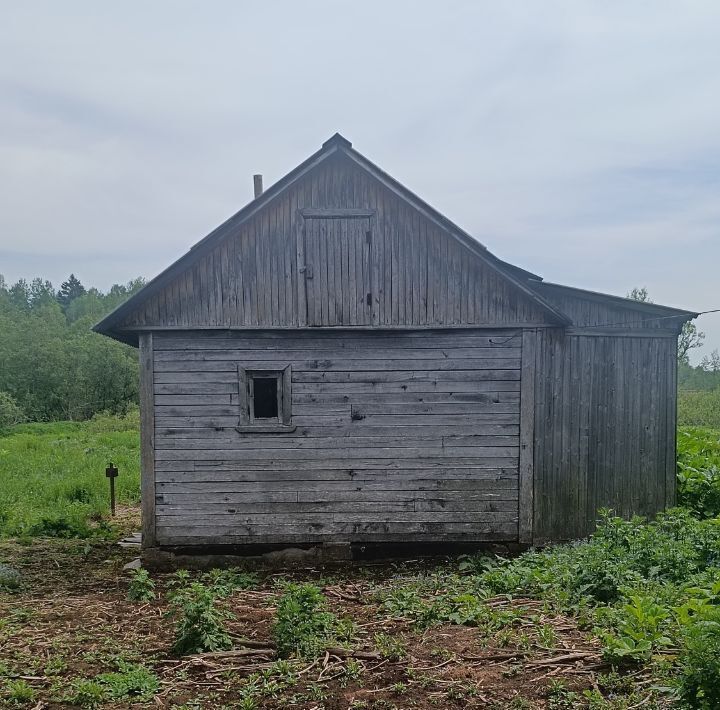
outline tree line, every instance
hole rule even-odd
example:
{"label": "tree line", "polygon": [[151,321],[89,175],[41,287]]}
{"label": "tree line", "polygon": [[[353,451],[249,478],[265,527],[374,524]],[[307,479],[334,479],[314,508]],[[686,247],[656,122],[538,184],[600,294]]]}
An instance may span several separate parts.
{"label": "tree line", "polygon": [[0,275],[0,424],[21,420],[38,421],[87,419],[99,412],[123,413],[138,399],[138,371],[137,350],[92,332],[92,325],[142,287],[144,281],[141,277],[126,284],[114,284],[106,293],[94,288],[86,289],[73,274],[56,290],[50,281],[37,278],[28,283],[24,278],[9,286]]}
{"label": "tree line", "polygon": [[[84,420],[100,412],[123,413],[138,400],[138,362],[136,349],[91,332],[92,325],[142,287],[145,281],[139,277],[125,284],[115,284],[106,292],[86,287],[73,274],[56,290],[50,281],[36,278],[29,282],[22,278],[10,287],[0,275],[0,427],[20,421]],[[687,323],[679,339],[678,353],[680,389],[720,393],[720,355],[717,350],[704,357],[698,367],[689,365],[689,352],[702,346],[704,336],[693,323]],[[649,301],[647,290],[641,287],[630,292],[627,296],[642,301]]]}

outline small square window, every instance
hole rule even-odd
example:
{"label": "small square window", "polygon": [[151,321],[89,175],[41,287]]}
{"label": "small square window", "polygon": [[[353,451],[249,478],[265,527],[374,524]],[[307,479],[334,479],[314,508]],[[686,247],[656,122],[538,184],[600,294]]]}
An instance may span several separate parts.
{"label": "small square window", "polygon": [[295,430],[291,422],[291,373],[290,366],[280,369],[255,366],[251,369],[238,366],[238,385],[240,412],[238,432],[283,432]]}

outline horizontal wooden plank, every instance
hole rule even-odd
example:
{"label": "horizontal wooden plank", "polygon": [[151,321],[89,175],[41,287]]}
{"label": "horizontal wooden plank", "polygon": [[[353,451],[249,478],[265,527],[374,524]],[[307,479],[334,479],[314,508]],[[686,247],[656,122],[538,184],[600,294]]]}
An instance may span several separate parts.
{"label": "horizontal wooden plank", "polygon": [[187,333],[159,333],[153,342],[157,360],[162,358],[161,353],[169,351],[216,350],[248,350],[257,349],[269,352],[273,349],[309,349],[315,351],[330,350],[351,351],[359,348],[376,349],[398,348],[404,349],[477,348],[497,349],[521,347],[521,331],[490,330],[483,329],[476,331],[447,331],[440,333],[433,331],[421,334],[414,332],[401,333],[345,332],[340,331],[325,333],[317,330],[292,332],[256,333],[248,332],[232,337],[213,331],[201,332],[198,337],[188,337]]}
{"label": "horizontal wooden plank", "polygon": [[417,369],[429,369],[426,363],[433,362],[455,363],[460,369],[470,369],[469,363],[473,363],[472,367],[479,369],[504,368],[515,368],[521,357],[521,348],[468,348],[444,349],[430,348],[409,350],[401,349],[344,350],[340,351],[294,350],[283,348],[275,351],[266,349],[256,350],[168,351],[156,353],[155,372],[235,372],[238,362],[247,363],[268,362],[278,364],[291,362],[307,365],[301,369],[310,370],[322,369],[321,364],[327,362],[341,364],[347,362],[349,357],[357,359],[361,356],[364,367],[370,369],[375,361],[412,361]]}
{"label": "horizontal wooden plank", "polygon": [[165,496],[159,496],[156,500],[156,513],[162,516],[184,518],[188,520],[195,520],[201,516],[208,521],[230,517],[244,518],[262,514],[278,516],[279,521],[291,516],[299,521],[307,514],[324,514],[328,516],[340,513],[354,514],[367,513],[374,517],[381,513],[458,513],[472,515],[486,513],[508,513],[517,514],[517,500],[455,500],[429,499],[417,501],[395,500],[391,495],[380,501],[352,500],[348,501],[286,502],[268,502],[246,503],[234,501],[214,503],[196,497],[188,501],[167,500]]}
{"label": "horizontal wooden plank", "polygon": [[335,404],[352,402],[354,404],[393,404],[397,405],[439,403],[445,404],[462,403],[487,404],[519,402],[519,391],[461,392],[456,391],[448,392],[417,393],[399,389],[392,392],[355,392],[351,394],[328,392],[317,392],[303,393],[293,392],[293,405],[307,403]]}
{"label": "horizontal wooden plank", "polygon": [[[422,369],[407,362],[407,367],[400,370],[371,370],[366,367],[359,367],[354,371],[332,371],[325,369],[318,371],[305,371],[293,370],[293,383],[331,382],[335,383],[352,382],[370,383],[381,382],[409,382],[413,381],[424,382],[430,381],[441,382],[494,381],[520,380],[520,367],[510,369],[470,367],[466,369],[457,367],[457,362],[447,363],[445,367],[439,367],[443,363],[432,361],[427,361],[433,365],[427,370]],[[367,366],[367,361],[362,364]]]}
{"label": "horizontal wooden plank", "polygon": [[276,449],[311,449],[366,448],[372,446],[383,448],[409,448],[431,447],[441,448],[462,446],[473,447],[490,447],[519,446],[518,435],[457,435],[453,434],[431,437],[423,434],[398,436],[397,432],[390,428],[394,432],[390,435],[365,435],[360,432],[347,436],[336,437],[330,436],[311,436],[273,435],[238,433],[229,436],[223,432],[224,436],[197,438],[177,437],[158,434],[155,438],[155,449],[182,449],[188,451],[213,450]]}
{"label": "horizontal wooden plank", "polygon": [[[348,413],[348,425],[301,426],[291,433],[278,433],[276,438],[303,437],[311,438],[342,437],[379,437],[398,436],[412,438],[423,437],[472,435],[495,436],[519,436],[519,424],[498,424],[486,422],[476,422],[471,418],[465,423],[442,423],[442,418],[431,418],[435,421],[424,420],[420,423],[377,425],[360,421],[351,421]],[[254,435],[250,432],[237,433],[233,427],[200,428],[196,427],[172,427],[156,426],[156,436],[177,439],[225,439],[231,442],[241,439],[249,439]]]}
{"label": "horizontal wooden plank", "polygon": [[337,491],[351,492],[356,495],[361,491],[432,491],[437,497],[438,491],[456,491],[477,492],[487,490],[500,490],[517,489],[517,480],[486,483],[475,479],[398,478],[391,481],[381,478],[368,479],[360,478],[345,480],[308,480],[301,483],[296,480],[252,481],[243,481],[211,482],[216,478],[216,474],[197,476],[194,481],[184,478],[180,481],[169,472],[159,472],[155,490],[159,495],[167,491],[178,491],[177,485],[184,492],[192,491],[197,493],[226,492],[226,488],[232,488],[232,492],[241,492],[252,493],[290,491],[297,493],[301,487],[303,494],[315,496],[321,493],[330,494]]}
{"label": "horizontal wooden plank", "polygon": [[249,471],[302,471],[324,469],[330,469],[356,471],[368,470],[373,471],[381,470],[386,471],[416,469],[443,470],[477,468],[500,468],[517,467],[517,457],[500,456],[479,458],[460,456],[446,456],[437,454],[413,461],[400,459],[355,459],[349,462],[347,458],[327,459],[323,466],[319,466],[317,461],[298,456],[294,461],[286,460],[276,460],[271,456],[263,456],[259,458],[244,457],[240,465],[237,460],[226,460],[222,458],[197,460],[189,457],[183,461],[155,461],[155,471],[204,470],[234,471],[240,468]]}
{"label": "horizontal wooden plank", "polygon": [[437,476],[440,472],[454,470],[491,469],[517,468],[517,457],[484,457],[480,459],[473,457],[453,457],[436,455],[414,460],[392,459],[358,459],[350,461],[346,458],[325,459],[321,466],[314,460],[299,456],[294,460],[276,460],[271,456],[258,458],[244,457],[242,461],[218,459],[197,460],[191,459],[168,461],[156,461],[156,471],[195,471],[199,474],[209,470],[234,472],[239,470],[256,471],[299,471],[333,470],[350,472],[367,470],[376,475],[379,470],[386,473],[392,471],[423,470],[431,471],[431,476]]}
{"label": "horizontal wooden plank", "polygon": [[[354,394],[363,393],[393,393],[397,396],[405,392],[432,393],[442,392],[448,394],[461,392],[496,393],[503,391],[519,392],[519,380],[517,381],[505,381],[439,382],[435,381],[394,383],[300,383],[293,385],[294,394],[334,393],[348,396],[348,400],[358,401]],[[201,404],[215,405],[222,404],[238,404],[238,387],[234,384],[222,384],[202,383],[195,385],[189,383],[184,385],[154,385],[156,405]]]}
{"label": "horizontal wooden plank", "polygon": [[349,467],[333,468],[321,467],[313,464],[312,468],[295,467],[287,463],[283,466],[267,465],[251,468],[244,462],[236,462],[194,461],[158,461],[156,467],[158,481],[271,481],[296,480],[301,481],[324,480],[372,479],[417,478],[468,478],[480,481],[486,480],[492,482],[517,479],[517,469],[511,466],[485,465],[475,465],[448,467],[427,466],[396,468],[386,468],[381,460],[378,467]]}
{"label": "horizontal wooden plank", "polygon": [[[318,425],[303,425],[302,431],[316,429],[320,426],[328,427],[328,434],[341,433],[353,427],[415,426],[441,426],[452,427],[456,426],[475,427],[475,432],[484,431],[485,426],[501,425],[503,426],[518,425],[519,416],[515,411],[498,413],[478,412],[468,411],[464,413],[461,407],[457,415],[449,413],[434,413],[426,408],[419,408],[416,415],[412,410],[402,419],[405,421],[385,423],[383,414],[363,414],[363,409],[358,409],[358,414],[365,417],[361,420],[351,420],[352,411],[349,406],[343,410],[321,408],[323,418]],[[158,433],[165,429],[234,429],[238,424],[238,416],[164,416],[160,413],[156,418],[156,425]],[[319,408],[310,409],[304,408],[293,408],[293,412],[296,416],[312,416]],[[390,411],[387,416],[402,416],[393,412],[403,412],[401,407],[388,407]],[[462,422],[448,422],[446,418],[452,416],[464,417]],[[344,422],[333,425],[328,418],[340,417]],[[415,419],[423,415],[426,419]]]}
{"label": "horizontal wooden plank", "polygon": [[[342,363],[344,370],[325,368],[314,370],[302,370],[293,362],[292,382],[395,382],[418,381],[471,381],[475,380],[498,381],[519,379],[519,359],[516,367],[510,366],[516,361],[501,361],[505,367],[460,367],[461,361],[425,361],[430,366],[426,369],[409,362],[397,362],[403,369],[390,369],[385,361],[375,361],[378,365],[377,369],[369,368],[369,361],[360,361],[353,371],[344,369],[352,367],[352,362]],[[154,384],[173,384],[227,383],[237,385],[237,371],[228,371],[220,372],[155,372]],[[466,361],[471,366],[475,361]],[[239,362],[244,365],[249,363],[245,361]]]}
{"label": "horizontal wooden plank", "polygon": [[204,405],[215,408],[222,408],[229,413],[238,415],[238,404],[232,404],[230,393],[220,394],[179,394],[167,395],[156,393],[154,400],[157,414],[162,417],[162,406],[176,406],[187,405],[191,406]]}
{"label": "horizontal wooden plank", "polygon": [[[517,501],[517,478],[513,481],[505,481],[491,485],[481,485],[487,482],[479,481],[477,488],[456,490],[450,489],[434,490],[405,488],[397,490],[392,488],[392,481],[388,481],[388,490],[349,490],[334,488],[323,491],[305,489],[303,481],[297,481],[296,490],[278,491],[247,491],[241,483],[215,484],[211,482],[203,483],[176,483],[163,485],[156,495],[159,503],[193,507],[194,504],[251,505],[258,503],[276,504],[349,502],[375,502],[396,501],[411,502],[428,500],[450,502]],[[220,488],[230,488],[233,490],[215,490]]]}
{"label": "horizontal wooden plank", "polygon": [[[232,417],[231,426],[239,426],[239,410],[236,404],[227,405],[223,404],[216,405],[206,404],[195,405],[192,400],[174,405],[167,401],[165,397],[173,397],[173,395],[160,395],[154,398],[163,400],[163,404],[156,405],[155,411],[156,415],[156,421],[162,421],[164,417],[190,417],[199,416],[212,418],[221,417]],[[294,425],[342,425],[350,421],[350,411],[339,414],[329,413],[325,414],[297,415],[293,418]]]}
{"label": "horizontal wooden plank", "polygon": [[[416,459],[443,454],[449,457],[463,457],[480,459],[486,457],[518,457],[518,446],[489,446],[485,447],[459,446],[444,446],[440,452],[437,447],[386,447],[374,446],[372,447],[343,448],[335,447],[324,449],[304,448],[302,457],[309,460],[319,460],[332,459],[338,456],[351,460],[356,459]],[[268,449],[262,448],[202,450],[189,451],[185,449],[164,449],[156,448],[156,460],[186,460],[190,458],[197,460],[217,459],[228,460],[239,460],[267,455]],[[301,458],[297,450],[277,448],[272,451],[272,458],[277,460]]]}
{"label": "horizontal wooden plank", "polygon": [[197,526],[218,526],[231,531],[240,528],[253,525],[316,524],[331,526],[336,523],[355,523],[365,525],[376,523],[433,523],[442,522],[455,524],[470,523],[490,523],[495,524],[517,522],[517,513],[499,512],[456,511],[450,516],[444,512],[380,512],[374,513],[369,511],[336,513],[331,512],[287,514],[260,513],[230,514],[210,518],[201,512],[194,515],[172,516],[163,514],[159,507],[156,512],[157,527],[184,527],[190,530]]}
{"label": "horizontal wooden plank", "polygon": [[427,392],[431,393],[442,392],[448,393],[465,392],[497,392],[506,391],[519,392],[519,379],[509,381],[475,381],[471,382],[453,381],[437,381],[392,383],[332,383],[328,382],[318,383],[298,383],[293,385],[293,392],[298,394],[331,393],[345,394],[366,393],[374,393]]}
{"label": "horizontal wooden plank", "polygon": [[367,525],[362,532],[357,525],[354,533],[350,527],[340,531],[334,529],[318,530],[316,526],[253,526],[244,534],[218,532],[217,528],[197,529],[187,534],[180,528],[159,529],[157,535],[158,544],[165,547],[238,546],[264,544],[292,544],[334,542],[341,541],[375,543],[416,543],[420,540],[469,543],[512,542],[517,540],[517,524],[511,523],[503,526],[479,524],[459,525],[449,529],[447,525],[426,523],[419,525],[406,524]]}

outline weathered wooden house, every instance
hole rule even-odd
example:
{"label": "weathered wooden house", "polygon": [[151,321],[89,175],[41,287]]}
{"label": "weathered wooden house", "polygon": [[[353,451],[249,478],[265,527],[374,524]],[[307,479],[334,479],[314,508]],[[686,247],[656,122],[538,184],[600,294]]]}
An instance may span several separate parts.
{"label": "weathered wooden house", "polygon": [[143,546],[153,549],[246,550],[259,544],[304,546],[322,543],[445,542],[449,541],[538,543],[587,535],[602,505],[624,514],[652,514],[675,502],[676,342],[681,325],[696,313],[543,282],[539,276],[504,262],[335,135],[320,150],[199,242],[189,252],[96,326],[96,331],[141,348]]}

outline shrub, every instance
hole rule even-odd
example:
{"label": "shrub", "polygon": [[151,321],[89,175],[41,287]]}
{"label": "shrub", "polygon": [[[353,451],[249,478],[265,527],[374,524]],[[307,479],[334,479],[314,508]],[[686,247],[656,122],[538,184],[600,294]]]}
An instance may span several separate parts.
{"label": "shrub", "polygon": [[138,569],[133,571],[132,577],[129,585],[128,594],[128,598],[132,601],[139,601],[144,602],[153,600],[156,597],[154,592],[155,584],[149,575],[148,571],[144,569]]}
{"label": "shrub", "polygon": [[180,588],[171,599],[171,613],[178,617],[175,629],[176,635],[173,651],[178,654],[196,653],[229,649],[232,645],[231,640],[225,628],[225,621],[232,617],[231,613],[217,607],[216,596],[212,589],[199,582],[192,582]]}
{"label": "shrub", "polygon": [[622,664],[629,661],[636,662],[649,660],[651,653],[659,647],[671,645],[671,641],[665,633],[665,628],[670,618],[669,610],[658,604],[650,597],[637,594],[631,596],[629,602],[621,607],[616,626],[616,631],[604,634],[603,658],[615,664]]}
{"label": "shrub", "polygon": [[10,427],[25,421],[26,418],[22,410],[13,397],[6,392],[0,391],[0,430]]}
{"label": "shrub", "polygon": [[685,647],[680,658],[680,672],[678,684],[681,697],[688,706],[704,710],[710,710],[720,707],[720,609],[710,607],[693,622],[687,626],[685,632]]}
{"label": "shrub", "polygon": [[282,596],[279,600],[272,629],[272,633],[280,655],[285,657],[295,655],[306,658],[314,658],[326,647],[332,638],[337,621],[332,613],[325,611],[325,599],[320,589],[313,585],[288,583]]}
{"label": "shrub", "polygon": [[700,517],[713,517],[720,514],[720,432],[711,429],[687,428],[679,431],[678,438],[678,503],[688,507]]}
{"label": "shrub", "polygon": [[31,526],[27,532],[30,536],[37,537],[49,537],[70,539],[71,538],[86,538],[92,536],[93,532],[85,519],[79,515],[75,517],[60,515],[53,515],[42,516],[39,521]]}

